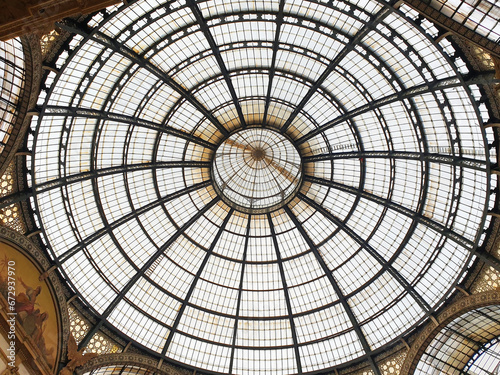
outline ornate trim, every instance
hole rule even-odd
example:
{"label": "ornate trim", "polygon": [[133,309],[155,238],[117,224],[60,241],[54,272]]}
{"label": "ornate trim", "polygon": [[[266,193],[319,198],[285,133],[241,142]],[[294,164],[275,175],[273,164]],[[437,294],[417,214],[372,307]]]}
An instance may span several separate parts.
{"label": "ornate trim", "polygon": [[419,361],[427,347],[435,336],[449,323],[456,318],[468,312],[477,308],[492,305],[500,305],[500,291],[490,291],[464,297],[458,300],[438,314],[436,318],[437,324],[433,321],[429,322],[418,336],[412,346],[402,367],[400,375],[408,375],[413,374]]}
{"label": "ornate trim", "polygon": [[[59,349],[58,358],[59,363],[64,357],[70,330],[70,324],[63,284],[58,277],[55,272],[50,272],[45,280],[49,286],[56,300],[56,309],[59,313],[59,321],[61,325],[61,330],[59,333],[59,338],[61,345]],[[11,245],[17,249],[32,260],[36,267],[38,267],[42,273],[48,270],[51,266],[49,261],[43,253],[31,240],[14,230],[4,227],[0,227],[0,241]]]}
{"label": "ornate trim", "polygon": [[167,363],[158,362],[158,360],[152,358],[141,354],[131,353],[121,353],[117,354],[104,354],[92,359],[83,366],[76,369],[75,373],[78,375],[84,374],[96,369],[109,366],[124,365],[134,366],[151,370],[157,375],[185,375],[192,374],[192,371],[176,367]]}

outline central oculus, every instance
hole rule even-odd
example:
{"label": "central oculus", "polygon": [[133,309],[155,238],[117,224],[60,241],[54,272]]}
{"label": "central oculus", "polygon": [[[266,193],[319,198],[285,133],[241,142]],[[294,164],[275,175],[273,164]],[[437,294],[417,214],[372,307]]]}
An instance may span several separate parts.
{"label": "central oculus", "polygon": [[270,128],[248,128],[234,133],[218,146],[215,154],[212,167],[212,173],[216,189],[226,203],[235,208],[248,213],[258,213],[269,212],[282,206],[290,201],[301,184],[302,173],[301,158],[299,153],[291,141],[285,136]]}

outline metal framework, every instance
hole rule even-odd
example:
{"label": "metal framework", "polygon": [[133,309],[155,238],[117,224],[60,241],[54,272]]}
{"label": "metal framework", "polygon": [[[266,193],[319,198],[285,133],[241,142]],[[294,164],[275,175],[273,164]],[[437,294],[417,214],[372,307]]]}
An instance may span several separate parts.
{"label": "metal framework", "polygon": [[[394,2],[372,1],[362,5],[347,1],[211,2],[189,0],[158,3],[137,1],[121,7],[98,22],[90,18],[87,24],[65,21],[57,25],[73,35],[45,77],[45,90],[39,102],[39,115],[27,143],[31,153],[26,166],[32,176],[26,191],[0,200],[0,207],[32,197],[33,208],[54,265],[95,315],[97,323],[79,344],[82,349],[103,326],[150,354],[206,373],[251,374],[320,373],[367,361],[375,375],[381,375],[374,356],[410,333],[441,307],[476,256],[499,267],[482,249],[496,187],[489,175],[495,150],[489,148],[494,132],[480,126],[488,120],[475,103],[480,99],[476,85],[491,76],[473,77],[452,61],[453,46],[444,39],[439,44],[404,5],[396,10]],[[218,148],[227,143],[255,160],[247,166],[290,178],[291,155],[284,149],[273,160],[264,152],[265,137],[236,145],[230,136],[253,128],[282,133],[300,155],[298,188],[276,205],[264,211],[235,204],[213,176]],[[239,166],[228,162],[226,170],[237,174]]]}
{"label": "metal framework", "polygon": [[309,101],[314,94],[321,86],[329,76],[346,56],[360,44],[364,37],[389,15],[392,9],[392,5],[396,2],[390,2],[377,13],[372,16],[355,35],[351,37],[344,47],[329,64],[328,66],[300,102],[281,128],[282,133],[286,132],[289,127],[297,115]]}

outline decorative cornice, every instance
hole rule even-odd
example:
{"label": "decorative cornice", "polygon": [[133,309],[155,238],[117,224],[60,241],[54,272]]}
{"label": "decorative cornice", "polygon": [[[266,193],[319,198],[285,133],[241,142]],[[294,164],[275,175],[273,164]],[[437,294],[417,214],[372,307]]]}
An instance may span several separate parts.
{"label": "decorative cornice", "polygon": [[188,370],[176,367],[167,363],[159,363],[158,360],[152,358],[144,355],[133,353],[121,353],[117,354],[104,354],[92,359],[83,366],[76,369],[75,373],[78,375],[84,374],[96,369],[109,366],[124,365],[133,366],[146,369],[153,371],[157,375],[185,375],[192,374],[192,372]]}
{"label": "decorative cornice", "polygon": [[433,321],[429,322],[413,343],[401,370],[400,375],[408,375],[413,374],[422,355],[434,337],[449,323],[456,318],[472,310],[482,307],[492,305],[500,305],[500,291],[489,291],[464,297],[460,299],[445,309],[435,317],[437,324]]}
{"label": "decorative cornice", "polygon": [[0,19],[0,40],[7,40],[19,36],[30,34],[44,35],[53,30],[55,22],[65,18],[70,17],[76,14],[86,14],[98,11],[109,6],[120,3],[120,0],[25,0],[19,5],[15,5],[8,2],[4,2],[3,7],[3,13]]}

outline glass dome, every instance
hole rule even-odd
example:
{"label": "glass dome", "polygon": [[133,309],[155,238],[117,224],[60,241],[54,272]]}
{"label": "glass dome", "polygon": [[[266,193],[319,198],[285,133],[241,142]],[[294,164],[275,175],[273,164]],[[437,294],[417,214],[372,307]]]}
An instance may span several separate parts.
{"label": "glass dome", "polygon": [[229,205],[247,213],[263,213],[277,208],[284,205],[293,197],[293,193],[300,187],[301,167],[300,153],[294,148],[293,143],[280,133],[265,127],[255,127],[241,130],[227,138],[218,148],[213,158],[212,174],[215,188],[219,194]]}
{"label": "glass dome", "polygon": [[99,326],[118,332],[151,354],[205,372],[236,374],[292,374],[324,371],[367,360],[375,367],[373,357],[415,329],[440,307],[463,276],[477,246],[482,244],[490,191],[488,142],[482,127],[482,113],[475,100],[478,90],[463,79],[467,67],[452,61],[453,46],[445,40],[437,45],[433,25],[418,21],[410,9],[381,1],[167,1],[136,1],[96,16],[85,25],[68,20],[58,26],[74,34],[45,80],[47,92],[39,98],[40,116],[33,122],[30,143],[34,155],[29,165],[34,209],[52,258],[76,293],[95,315]]}

